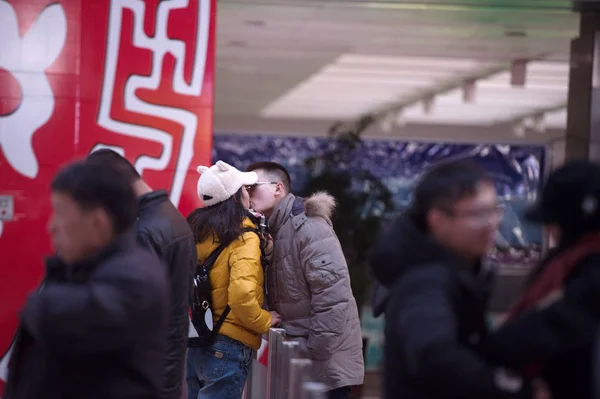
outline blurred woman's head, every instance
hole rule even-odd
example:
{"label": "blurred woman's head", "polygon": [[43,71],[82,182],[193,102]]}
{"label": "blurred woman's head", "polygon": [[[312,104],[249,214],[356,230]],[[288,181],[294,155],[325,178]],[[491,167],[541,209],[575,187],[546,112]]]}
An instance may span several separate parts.
{"label": "blurred woman's head", "polygon": [[227,245],[240,236],[242,232],[242,225],[249,207],[249,195],[246,187],[255,184],[258,178],[255,172],[242,172],[220,160],[210,168],[201,166],[197,168],[200,175],[197,190],[199,198],[206,206],[194,210],[187,219],[194,233],[197,242],[211,239]]}
{"label": "blurred woman's head", "polygon": [[551,173],[543,189],[542,194],[538,202],[526,215],[529,220],[542,224],[546,232],[560,245],[564,245],[576,240],[587,233],[600,231],[600,165],[584,160],[578,160],[569,162]]}

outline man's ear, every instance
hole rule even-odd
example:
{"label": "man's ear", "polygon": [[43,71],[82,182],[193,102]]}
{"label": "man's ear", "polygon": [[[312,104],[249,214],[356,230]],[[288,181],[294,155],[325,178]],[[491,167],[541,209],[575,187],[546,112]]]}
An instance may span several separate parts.
{"label": "man's ear", "polygon": [[275,195],[279,195],[284,196],[286,195],[285,187],[283,183],[282,182],[278,182],[276,185],[275,191]]}

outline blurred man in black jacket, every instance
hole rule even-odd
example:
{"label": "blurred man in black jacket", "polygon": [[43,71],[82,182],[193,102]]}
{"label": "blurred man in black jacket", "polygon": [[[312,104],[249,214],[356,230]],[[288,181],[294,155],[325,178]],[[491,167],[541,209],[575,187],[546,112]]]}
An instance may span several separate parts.
{"label": "blurred man in black jacket", "polygon": [[75,163],[61,170],[52,183],[51,199],[53,211],[49,229],[54,248],[59,255],[48,259],[44,286],[29,297],[21,314],[21,321],[9,367],[9,375],[3,399],[62,399],[70,398],[107,399],[160,398],[166,342],[168,295],[165,270],[158,259],[138,244],[131,230],[137,214],[135,196],[127,180],[111,168],[83,163]]}
{"label": "blurred man in black jacket", "polygon": [[466,161],[441,164],[429,171],[416,186],[410,208],[395,221],[372,250],[371,265],[377,280],[389,290],[385,312],[385,398],[436,399],[449,398],[458,399],[531,398],[532,392],[531,385],[519,378],[509,376],[502,370],[484,362],[480,355],[480,343],[487,332],[485,314],[492,274],[480,261],[493,244],[500,219],[497,195],[493,182],[477,165]]}
{"label": "blurred man in black jacket", "polygon": [[154,252],[166,265],[170,283],[171,305],[168,341],[167,362],[165,366],[163,399],[180,399],[184,372],[189,322],[188,313],[192,281],[196,266],[196,250],[194,237],[188,223],[170,201],[166,190],[153,191],[129,162],[117,153],[108,149],[101,149],[89,155],[86,162],[95,162],[112,166],[128,179],[137,197],[139,209],[139,215],[135,226],[138,242]]}

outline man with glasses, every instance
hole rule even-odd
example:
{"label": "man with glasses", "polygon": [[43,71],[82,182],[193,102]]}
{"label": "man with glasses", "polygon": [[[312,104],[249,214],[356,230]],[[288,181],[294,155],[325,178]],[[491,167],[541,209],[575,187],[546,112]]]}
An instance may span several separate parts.
{"label": "man with glasses", "polygon": [[266,272],[267,296],[270,309],[278,312],[282,318],[287,337],[299,342],[301,355],[312,360],[313,377],[324,383],[329,391],[329,398],[348,398],[351,386],[362,385],[364,374],[364,365],[362,353],[362,337],[356,302],[351,291],[349,273],[339,241],[332,227],[331,217],[336,201],[327,193],[318,193],[306,199],[294,196],[290,191],[291,179],[284,167],[271,161],[250,165],[248,170],[256,172],[259,177],[258,183],[249,188],[251,207],[267,217],[269,230],[274,240],[272,260]]}
{"label": "man with glasses", "polygon": [[484,361],[480,353],[480,343],[486,336],[486,320],[485,315],[492,273],[482,264],[482,259],[494,244],[495,236],[501,220],[501,209],[497,202],[497,193],[493,182],[479,166],[469,161],[455,161],[437,166],[424,175],[415,188],[410,206],[382,236],[372,250],[371,265],[377,280],[390,290],[386,310],[384,388],[386,399],[399,398],[425,399],[448,398],[474,399],[513,398],[532,398],[531,384]]}

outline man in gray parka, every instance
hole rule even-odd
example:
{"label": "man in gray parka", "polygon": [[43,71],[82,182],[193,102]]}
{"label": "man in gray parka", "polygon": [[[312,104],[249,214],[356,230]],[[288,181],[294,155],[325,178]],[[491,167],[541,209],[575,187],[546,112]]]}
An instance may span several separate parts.
{"label": "man in gray parka", "polygon": [[258,173],[259,181],[249,189],[252,209],[265,214],[274,243],[272,260],[266,272],[267,297],[270,308],[281,314],[287,337],[299,342],[301,355],[312,359],[314,376],[327,386],[330,398],[348,398],[351,387],[363,384],[364,366],[362,350],[362,337],[356,302],[351,291],[349,272],[339,241],[333,229],[330,218],[335,205],[335,199],[327,193],[317,193],[305,200],[290,193],[291,180],[288,173],[284,167],[276,163],[263,162],[252,165],[247,169]]}

